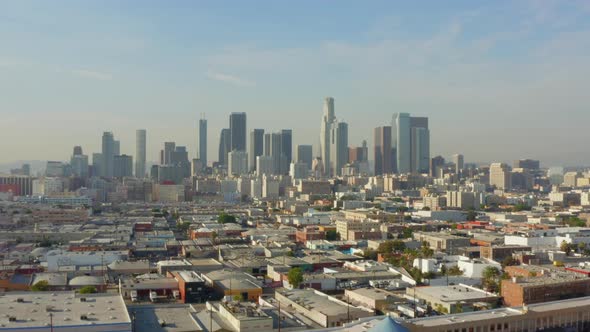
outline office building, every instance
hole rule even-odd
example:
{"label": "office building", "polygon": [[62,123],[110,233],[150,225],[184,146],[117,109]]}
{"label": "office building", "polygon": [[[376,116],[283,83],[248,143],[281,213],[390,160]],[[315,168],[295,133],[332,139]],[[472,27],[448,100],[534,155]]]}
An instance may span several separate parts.
{"label": "office building", "polygon": [[411,135],[411,171],[414,173],[429,173],[430,153],[430,133],[428,127],[428,118],[424,117],[411,117],[410,120],[411,127],[410,131]]}
{"label": "office building", "polygon": [[104,132],[102,138],[102,155],[101,157],[102,161],[102,165],[100,168],[100,175],[108,178],[113,176],[115,149],[114,137],[112,132]]}
{"label": "office building", "polygon": [[490,171],[489,179],[490,186],[494,186],[498,189],[506,190],[510,190],[512,187],[512,175],[510,169],[508,165],[504,163],[492,163],[490,166]]}
{"label": "office building", "polygon": [[375,166],[374,173],[376,175],[388,174],[393,173],[394,169],[393,165],[394,163],[394,152],[391,145],[392,141],[392,127],[388,126],[382,126],[374,129],[374,162]]}
{"label": "office building", "polygon": [[311,169],[313,157],[313,149],[312,145],[297,145],[296,156],[296,161],[301,162],[303,162],[307,164],[308,169]]}
{"label": "office building", "polygon": [[301,162],[293,162],[290,164],[290,168],[289,175],[290,175],[292,179],[303,179],[307,178],[309,169],[305,163]]}
{"label": "office building", "polygon": [[64,176],[64,171],[65,165],[60,161],[47,161],[45,175],[49,177],[60,177]]}
{"label": "office building", "polygon": [[248,173],[248,154],[244,151],[232,150],[234,151],[229,152],[228,157],[228,175],[240,176]]}
{"label": "office building", "polygon": [[347,164],[348,160],[348,123],[335,121],[332,124],[330,136],[330,174],[335,175],[342,175],[342,168]]}
{"label": "office building", "polygon": [[395,152],[396,167],[398,173],[428,173],[430,164],[430,134],[428,126],[428,118],[424,117],[412,117],[407,113],[395,113],[393,117],[391,134],[392,138],[392,148]]}
{"label": "office building", "polygon": [[348,162],[352,164],[352,163],[356,163],[366,161],[368,161],[368,149],[366,140],[363,140],[362,145],[359,147],[350,147],[349,150],[349,157]]}
{"label": "office building", "polygon": [[538,170],[540,167],[540,162],[539,160],[525,159],[521,159],[519,160],[515,160],[513,163],[513,168],[521,168],[531,170]]}
{"label": "office building", "polygon": [[228,154],[231,150],[231,134],[230,129],[224,127],[221,131],[220,136],[219,147],[218,158],[218,162],[220,165],[227,166],[227,158]]}
{"label": "office building", "polygon": [[146,129],[140,129],[136,131],[136,150],[135,159],[136,157],[135,166],[135,177],[140,178],[144,178],[146,174]]}
{"label": "office building", "polygon": [[334,105],[334,98],[330,97],[326,97],[324,101],[322,123],[321,121],[320,138],[320,156],[325,166],[324,175],[330,176],[331,154],[330,152],[332,124],[336,120],[335,116]]}
{"label": "office building", "polygon": [[0,174],[0,187],[4,187],[8,188],[9,187],[13,189],[12,191],[15,196],[27,196],[32,194],[33,190],[33,178],[29,176],[19,175],[4,175]]}
{"label": "office building", "polygon": [[281,154],[285,157],[285,161],[286,165],[290,164],[293,158],[292,157],[292,130],[288,129],[284,129],[282,130],[281,131]]}
{"label": "office building", "polygon": [[92,171],[89,175],[96,177],[101,177],[104,172],[102,168],[104,165],[103,159],[102,157],[102,153],[93,153],[92,156]]}
{"label": "office building", "polygon": [[455,174],[460,175],[461,175],[464,168],[464,156],[461,154],[454,154],[452,157],[455,168]]}
{"label": "office building", "polygon": [[163,165],[167,165],[171,164],[171,161],[172,155],[176,147],[176,146],[175,142],[165,142],[164,145],[164,152]]}
{"label": "office building", "polygon": [[88,160],[88,156],[83,154],[82,150],[83,149],[79,146],[74,147],[73,154],[70,160],[71,169],[73,174],[78,177],[84,178],[88,177],[88,169],[89,165]]}
{"label": "office building", "polygon": [[200,119],[199,122],[199,137],[198,148],[199,146],[198,154],[197,158],[200,159],[202,164],[206,167],[208,162],[207,155],[207,120],[205,119]]}
{"label": "office building", "polygon": [[126,155],[118,155],[114,157],[114,164],[113,177],[120,178],[127,177],[131,177],[133,174],[133,157]]}
{"label": "office building", "polygon": [[115,140],[113,143],[114,150],[113,150],[114,152],[115,157],[116,155],[120,155],[120,142],[119,140]]}
{"label": "office building", "polygon": [[274,164],[274,160],[273,157],[265,155],[261,155],[263,156],[258,156],[256,159],[256,174],[260,176],[263,175],[270,175],[275,174]]}
{"label": "office building", "polygon": [[247,133],[246,128],[246,113],[240,112],[242,113],[230,113],[230,147],[229,151],[235,151],[233,150],[242,151],[246,151],[246,137]]}
{"label": "office building", "polygon": [[445,160],[441,155],[434,157],[430,160],[430,176],[433,177],[442,177],[441,171],[442,172],[445,164]]}
{"label": "office building", "polygon": [[249,171],[257,171],[256,164],[256,160],[258,156],[264,155],[264,129],[253,129],[250,133],[249,158]]}

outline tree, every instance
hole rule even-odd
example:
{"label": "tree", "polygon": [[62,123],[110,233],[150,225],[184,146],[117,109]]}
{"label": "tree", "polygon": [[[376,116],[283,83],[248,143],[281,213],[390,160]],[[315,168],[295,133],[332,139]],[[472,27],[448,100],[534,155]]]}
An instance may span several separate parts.
{"label": "tree", "polygon": [[49,289],[49,285],[48,281],[44,280],[42,280],[38,282],[31,286],[31,290],[36,292],[43,291],[48,291]]}
{"label": "tree", "polygon": [[477,216],[477,214],[473,209],[469,209],[466,216],[467,221],[472,221],[476,220]]}
{"label": "tree", "polygon": [[424,211],[430,211],[431,210],[430,207],[426,206],[425,206],[421,209]]}
{"label": "tree", "polygon": [[519,265],[519,261],[515,259],[511,256],[508,256],[503,260],[501,264],[503,267],[510,266],[514,266]]}
{"label": "tree", "polygon": [[457,266],[453,266],[449,268],[447,274],[451,276],[459,276],[463,275],[463,271]]}
{"label": "tree", "polygon": [[304,280],[303,276],[303,272],[300,267],[297,267],[290,269],[288,273],[288,279],[289,283],[294,287],[292,288],[298,288],[299,286],[303,281]]}
{"label": "tree", "polygon": [[229,223],[236,223],[236,218],[235,216],[224,213],[221,213],[218,217],[217,221],[222,224]]}
{"label": "tree", "polygon": [[340,234],[335,230],[328,230],[326,233],[326,240],[331,241],[335,241],[340,239]]}
{"label": "tree", "polygon": [[80,287],[79,293],[82,294],[90,294],[97,293],[97,291],[96,287],[92,286],[86,286],[81,288]]}
{"label": "tree", "polygon": [[497,268],[492,266],[488,266],[483,270],[482,275],[483,279],[492,279],[496,278],[500,276],[500,272]]}
{"label": "tree", "polygon": [[560,246],[560,250],[566,253],[566,256],[570,256],[569,255],[571,251],[571,248],[569,244],[564,240],[561,244]]}
{"label": "tree", "polygon": [[363,257],[370,260],[376,260],[378,252],[374,250],[370,249],[366,249],[363,253]]}
{"label": "tree", "polygon": [[405,228],[404,228],[401,234],[401,237],[404,238],[412,238],[413,234],[413,230],[411,228],[407,227]]}

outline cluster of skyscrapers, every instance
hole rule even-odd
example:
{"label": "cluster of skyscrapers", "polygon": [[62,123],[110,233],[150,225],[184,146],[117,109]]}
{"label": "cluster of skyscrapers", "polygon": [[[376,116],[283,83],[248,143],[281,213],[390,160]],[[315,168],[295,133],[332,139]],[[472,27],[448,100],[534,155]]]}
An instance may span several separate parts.
{"label": "cluster of skyscrapers", "polygon": [[[75,147],[70,161],[71,173],[82,178],[93,176],[109,178],[137,177],[142,178],[149,175],[154,180],[178,183],[192,175],[209,174],[215,169],[221,169],[229,175],[242,175],[252,173],[260,175],[279,175],[288,174],[294,168],[309,171],[316,176],[327,178],[337,176],[358,174],[427,173],[433,175],[445,160],[430,159],[430,134],[427,117],[413,117],[406,113],[393,113],[390,125],[374,128],[374,158],[370,162],[367,144],[364,140],[361,147],[349,147],[349,124],[336,118],[334,98],[328,97],[324,99],[319,138],[319,151],[314,154],[312,145],[298,145],[293,149],[293,131],[287,128],[272,133],[261,128],[255,128],[248,131],[246,112],[232,112],[229,117],[229,126],[220,130],[218,158],[216,162],[210,163],[207,150],[208,142],[207,120],[203,118],[198,121],[198,148],[196,158],[190,160],[186,146],[177,146],[175,142],[165,142],[160,154],[160,162],[147,170],[146,161],[146,149],[147,133],[145,129],[136,130],[135,163],[133,157],[120,153],[120,143],[111,132],[103,132],[101,152],[92,154],[92,164],[89,165],[88,156],[83,154],[81,146]],[[463,161],[457,160],[457,166]],[[48,174],[53,172],[48,169]]]}

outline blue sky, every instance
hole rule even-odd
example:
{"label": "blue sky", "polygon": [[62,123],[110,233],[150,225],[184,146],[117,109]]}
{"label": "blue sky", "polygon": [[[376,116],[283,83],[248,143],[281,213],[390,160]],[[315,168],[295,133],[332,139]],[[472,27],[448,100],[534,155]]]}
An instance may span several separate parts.
{"label": "blue sky", "polygon": [[373,127],[389,124],[393,112],[405,112],[430,117],[432,155],[464,152],[467,161],[508,161],[519,157],[540,158],[546,165],[590,163],[587,123],[590,118],[588,90],[590,73],[590,1],[152,1],[4,1],[0,3],[0,111],[5,139],[0,140],[0,162],[27,159],[68,159],[73,145],[81,144],[88,155],[99,150],[101,131],[112,130],[122,142],[122,152],[134,154],[134,129],[148,129],[148,159],[155,160],[163,141],[172,140],[196,153],[196,124],[202,112],[209,120],[209,160],[216,159],[219,130],[227,124],[230,111],[248,112],[248,128],[280,129],[293,127],[295,143],[317,144],[323,97],[335,97],[337,118],[349,122],[351,146],[372,138]]}

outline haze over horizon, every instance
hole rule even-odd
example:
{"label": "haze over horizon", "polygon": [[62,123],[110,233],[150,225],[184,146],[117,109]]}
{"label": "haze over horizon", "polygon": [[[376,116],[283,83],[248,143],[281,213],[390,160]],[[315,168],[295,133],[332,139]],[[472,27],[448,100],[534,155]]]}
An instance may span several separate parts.
{"label": "haze over horizon", "polygon": [[3,137],[0,141],[0,164],[20,160],[69,160],[74,145],[81,145],[87,155],[100,151],[102,131],[112,131],[121,142],[121,153],[135,155],[135,129],[148,129],[147,161],[154,161],[165,140],[187,146],[191,158],[196,155],[198,120],[203,112],[208,120],[209,160],[216,160],[220,129],[228,126],[230,112],[247,112],[247,129],[262,128],[271,131],[292,127],[294,144],[318,144],[323,97],[334,96],[336,118],[349,122],[349,146],[358,146],[364,138],[372,147],[373,127],[389,125],[394,111],[429,117],[431,134],[431,156],[464,153],[466,162],[532,158],[541,160],[544,166],[590,164],[587,124],[590,118],[587,88],[590,84],[590,1],[497,1],[483,4],[470,1],[430,2],[427,10],[413,3],[333,1],[300,1],[295,3],[271,1],[237,2],[215,1],[165,3],[156,1],[128,2],[104,1],[0,2],[0,109]]}

